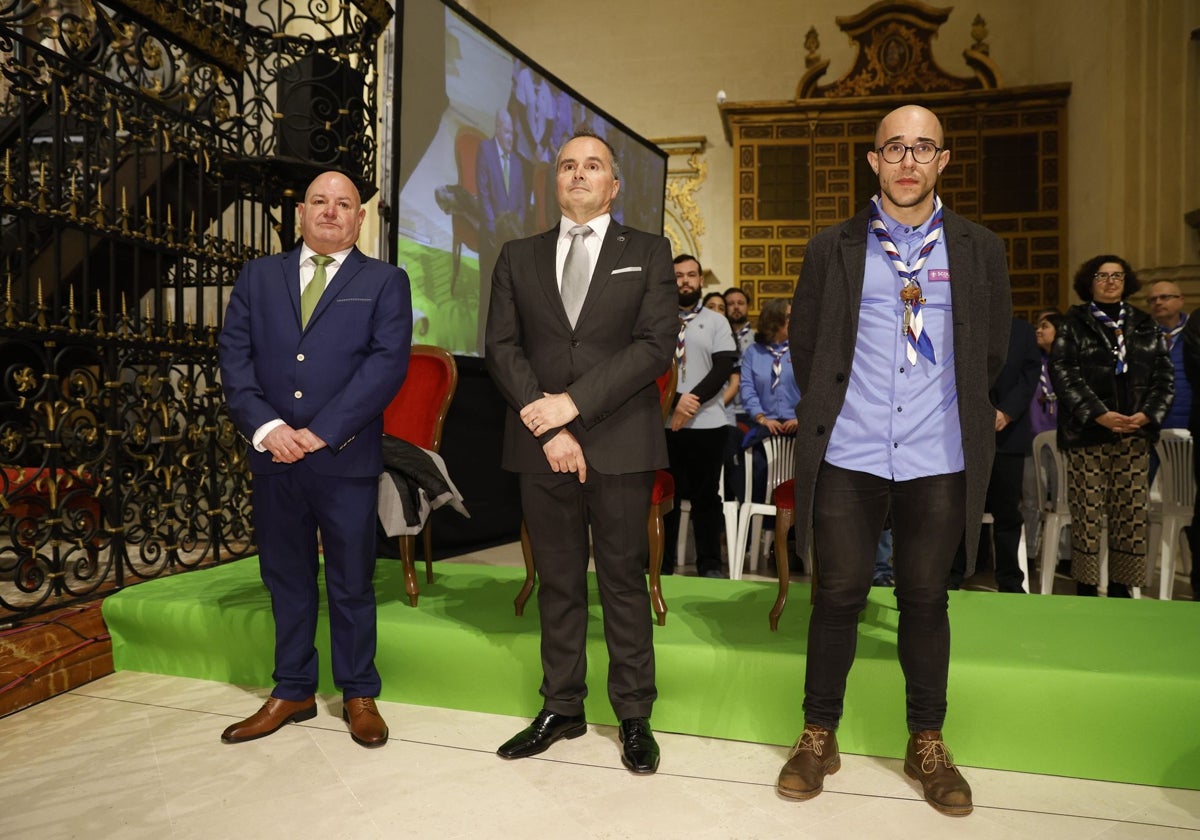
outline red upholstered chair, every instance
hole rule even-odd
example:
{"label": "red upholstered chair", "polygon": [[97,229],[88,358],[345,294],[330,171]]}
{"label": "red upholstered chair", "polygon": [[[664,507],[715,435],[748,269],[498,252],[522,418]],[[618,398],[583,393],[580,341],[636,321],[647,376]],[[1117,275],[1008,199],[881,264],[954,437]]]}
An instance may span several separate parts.
{"label": "red upholstered chair", "polygon": [[[661,570],[664,548],[663,517],[672,510],[675,489],[672,477],[667,470],[656,470],[647,525],[649,544],[649,572],[651,601],[659,626],[665,625],[667,609],[661,587]],[[536,578],[532,548],[525,523],[522,520],[520,536],[526,571],[526,579],[514,602],[516,615],[522,616],[525,605],[533,589]],[[674,361],[671,366],[657,379],[664,422],[671,410],[677,384],[677,371]]]}
{"label": "red upholstered chair", "polygon": [[[458,375],[454,356],[443,348],[427,345],[413,345],[405,381],[384,412],[384,433],[435,452],[440,450],[444,421],[457,386]],[[405,535],[398,538],[407,592],[412,606],[417,605],[419,591],[415,571],[415,535]],[[432,582],[432,524],[427,521],[422,531],[427,578],[427,582]]]}
{"label": "red upholstered chair", "polygon": [[[455,161],[459,185],[472,196],[478,197],[478,188],[476,168],[476,158],[479,145],[486,138],[483,133],[471,126],[462,126],[456,135],[454,146]],[[480,232],[476,223],[463,213],[452,213],[452,261],[451,292],[453,296],[460,268],[461,252],[464,245],[478,254]]]}

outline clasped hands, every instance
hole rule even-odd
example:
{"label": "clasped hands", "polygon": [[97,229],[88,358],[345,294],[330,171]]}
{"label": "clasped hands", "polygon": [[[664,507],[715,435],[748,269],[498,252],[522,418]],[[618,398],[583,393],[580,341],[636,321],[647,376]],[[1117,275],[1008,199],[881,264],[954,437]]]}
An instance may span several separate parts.
{"label": "clasped hands", "polygon": [[271,453],[273,462],[290,464],[302,459],[307,455],[328,445],[307,428],[296,430],[286,424],[282,424],[269,431],[261,442],[264,449]]}
{"label": "clasped hands", "polygon": [[1124,415],[1114,411],[1108,411],[1094,419],[1098,424],[1114,432],[1122,434],[1135,432],[1148,423],[1149,419],[1145,413],[1138,412],[1130,416]]}
{"label": "clasped hands", "polygon": [[571,432],[563,427],[580,415],[578,409],[568,393],[556,394],[548,394],[526,405],[520,412],[521,420],[533,435],[539,436],[554,429],[561,430],[542,445],[549,464],[555,472],[577,472],[580,484],[586,481],[586,463],[581,446]]}
{"label": "clasped hands", "polygon": [[549,394],[544,393],[543,397],[528,404],[520,410],[520,418],[525,425],[534,435],[539,436],[553,429],[563,427],[578,416],[579,412],[572,398],[567,393]]}
{"label": "clasped hands", "polygon": [[677,432],[686,425],[699,411],[700,403],[695,394],[688,392],[679,396],[670,421],[670,429]]}

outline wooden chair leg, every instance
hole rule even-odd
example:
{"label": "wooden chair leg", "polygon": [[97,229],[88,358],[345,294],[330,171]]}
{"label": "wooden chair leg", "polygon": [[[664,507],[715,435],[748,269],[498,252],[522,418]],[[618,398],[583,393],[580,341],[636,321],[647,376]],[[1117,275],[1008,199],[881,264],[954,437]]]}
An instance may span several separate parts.
{"label": "wooden chair leg", "polygon": [[778,595],[775,604],[770,612],[770,627],[772,631],[776,631],[778,627],[778,622],[786,604],[790,579],[790,557],[787,550],[787,534],[791,527],[794,519],[793,509],[780,508],[776,511],[775,534],[775,555],[778,574]]}
{"label": "wooden chair leg", "polygon": [[647,526],[649,543],[649,579],[652,604],[659,626],[664,626],[667,610],[661,587],[661,570],[664,551],[664,539],[663,516],[671,510],[671,502],[665,502],[659,505],[651,505]]}
{"label": "wooden chair leg", "polygon": [[531,542],[525,522],[522,520],[520,531],[520,538],[526,573],[526,577],[522,587],[514,602],[516,616],[523,616],[524,607],[533,590],[536,579]]}
{"label": "wooden chair leg", "polygon": [[423,543],[427,583],[433,584],[432,547],[432,526],[431,522],[427,521],[423,529]]}
{"label": "wooden chair leg", "polygon": [[399,537],[399,546],[405,582],[405,586],[411,606],[417,607],[419,591],[416,577],[414,560],[415,548],[415,537],[411,535],[407,535]]}

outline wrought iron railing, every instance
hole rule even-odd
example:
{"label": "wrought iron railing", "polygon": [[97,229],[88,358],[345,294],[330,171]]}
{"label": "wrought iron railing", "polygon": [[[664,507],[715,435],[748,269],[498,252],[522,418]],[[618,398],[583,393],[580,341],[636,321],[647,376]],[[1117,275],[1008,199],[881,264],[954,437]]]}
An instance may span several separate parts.
{"label": "wrought iron railing", "polygon": [[0,0],[0,623],[143,579],[252,553],[244,446],[225,414],[217,375],[216,338],[229,289],[246,259],[293,246],[293,204],[307,182],[323,169],[342,169],[370,193],[375,174],[376,40],[392,13],[382,0],[308,0],[307,5],[265,0],[249,6],[242,0]]}

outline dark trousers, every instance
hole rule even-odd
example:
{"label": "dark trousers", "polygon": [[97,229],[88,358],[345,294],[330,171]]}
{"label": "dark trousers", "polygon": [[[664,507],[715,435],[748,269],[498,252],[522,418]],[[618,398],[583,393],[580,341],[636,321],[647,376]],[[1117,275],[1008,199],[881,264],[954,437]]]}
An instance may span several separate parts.
{"label": "dark trousers", "polygon": [[346,699],[379,696],[381,683],[374,661],[376,649],[376,600],[372,581],[376,560],[377,477],[348,478],[317,475],[300,462],[283,472],[254,476],[252,494],[254,523],[259,552],[261,577],[271,596],[275,630],[274,697],[296,701],[312,696],[318,685],[318,661],[315,638],[320,596],[318,584],[318,528],[325,559],[324,573],[329,612],[332,676]]}
{"label": "dark trousers", "polygon": [[520,488],[523,511],[539,581],[537,593],[541,625],[542,693],[546,710],[563,715],[581,715],[586,694],[588,597],[589,524],[609,659],[608,696],[618,719],[649,716],[656,696],[651,607],[644,569],[648,550],[647,520],[654,477],[653,471],[608,476],[589,469],[586,483],[581,484],[575,474],[520,474]]}
{"label": "dark trousers", "polygon": [[859,617],[871,588],[877,545],[890,509],[892,526],[895,593],[899,609],[898,655],[906,680],[908,731],[941,730],[945,715],[950,642],[946,580],[965,528],[965,474],[960,472],[899,482],[823,463],[819,470],[814,496],[814,543],[820,577],[809,628],[804,708],[806,722],[836,730],[842,714],[847,677],[855,655]]}
{"label": "dark trousers", "polygon": [[[990,539],[987,526],[981,529],[978,557],[987,556],[990,547],[994,547],[994,564],[998,591],[1011,593],[1024,592],[1024,574],[1020,569],[1018,557],[1021,532],[1024,520],[1021,510],[1022,489],[1025,455],[997,452],[995,457],[988,487],[985,508],[993,517]],[[959,589],[964,579],[966,566],[965,545],[960,544],[949,578],[949,588]]]}
{"label": "dark trousers", "polygon": [[679,499],[689,499],[691,507],[690,517],[694,530],[698,574],[722,570],[720,543],[723,520],[720,497],[719,484],[727,432],[726,426],[709,429],[684,429],[666,432],[670,469],[675,485],[676,504],[664,518],[665,547],[662,571],[668,574],[674,571],[676,542],[679,533],[680,511]]}

